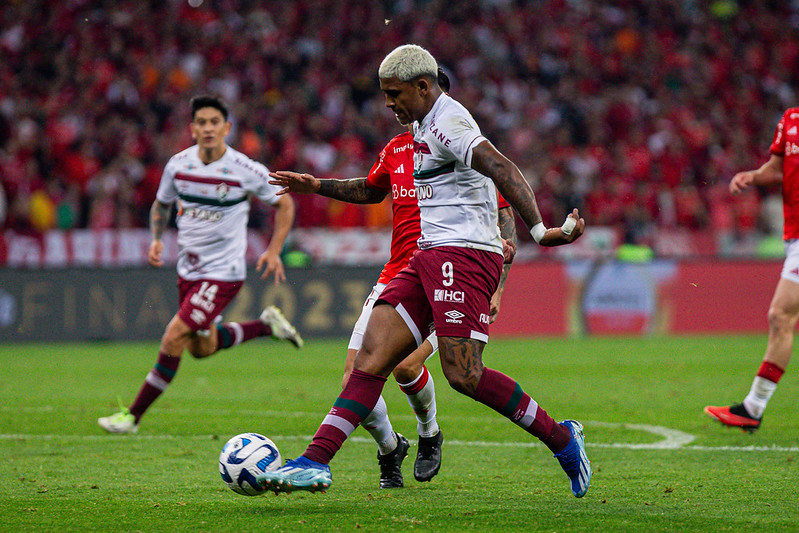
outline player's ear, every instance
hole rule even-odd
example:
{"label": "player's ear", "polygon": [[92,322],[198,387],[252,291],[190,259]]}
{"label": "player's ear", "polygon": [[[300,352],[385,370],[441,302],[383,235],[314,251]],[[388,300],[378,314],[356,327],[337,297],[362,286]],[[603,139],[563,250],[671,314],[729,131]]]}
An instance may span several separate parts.
{"label": "player's ear", "polygon": [[416,83],[416,86],[418,94],[423,97],[430,91],[430,84],[429,80],[424,77],[419,77]]}

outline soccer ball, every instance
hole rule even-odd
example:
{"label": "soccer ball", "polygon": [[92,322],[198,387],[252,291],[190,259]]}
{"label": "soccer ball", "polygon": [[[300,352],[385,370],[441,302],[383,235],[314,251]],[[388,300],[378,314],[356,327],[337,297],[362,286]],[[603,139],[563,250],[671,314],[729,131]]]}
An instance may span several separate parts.
{"label": "soccer ball", "polygon": [[221,477],[230,489],[239,494],[251,496],[259,495],[265,492],[256,480],[256,476],[264,472],[275,470],[281,466],[281,457],[277,446],[268,438],[257,433],[243,433],[233,437],[224,445],[219,458],[219,468]]}

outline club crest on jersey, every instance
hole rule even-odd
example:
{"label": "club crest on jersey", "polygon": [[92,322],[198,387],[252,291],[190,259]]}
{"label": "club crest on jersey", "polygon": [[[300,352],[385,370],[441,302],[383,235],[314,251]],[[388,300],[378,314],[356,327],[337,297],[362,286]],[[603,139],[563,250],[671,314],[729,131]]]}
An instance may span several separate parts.
{"label": "club crest on jersey", "polygon": [[432,154],[430,153],[432,153],[427,143],[415,141],[414,139],[413,149],[414,149],[414,153]]}
{"label": "club crest on jersey", "polygon": [[216,186],[216,194],[219,200],[223,201],[227,198],[230,188],[227,184],[221,183]]}

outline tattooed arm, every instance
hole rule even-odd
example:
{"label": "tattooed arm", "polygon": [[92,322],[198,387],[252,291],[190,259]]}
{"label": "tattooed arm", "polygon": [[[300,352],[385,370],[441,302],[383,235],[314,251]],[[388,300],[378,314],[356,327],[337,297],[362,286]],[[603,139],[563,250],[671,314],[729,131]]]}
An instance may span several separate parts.
{"label": "tattooed arm", "polygon": [[[516,165],[499,152],[487,139],[474,148],[473,153],[471,167],[493,180],[501,194],[519,214],[530,230],[543,221],[533,191]],[[575,218],[576,225],[569,235],[565,234],[560,228],[549,228],[538,244],[544,246],[555,246],[569,243],[575,240],[583,233],[584,223],[575,209],[569,216]]]}
{"label": "tattooed arm", "polygon": [[284,187],[277,194],[281,195],[290,192],[306,194],[316,194],[345,202],[361,204],[371,204],[381,202],[388,193],[388,189],[382,189],[370,186],[366,177],[355,178],[343,180],[333,179],[319,179],[309,174],[286,171],[278,171],[269,173],[271,178],[270,183]]}
{"label": "tattooed arm", "polygon": [[155,199],[150,211],[150,228],[152,239],[148,253],[148,263],[153,266],[159,267],[164,265],[161,255],[163,250],[162,235],[168,223],[172,204],[165,204]]}
{"label": "tattooed arm", "polygon": [[[506,207],[498,210],[498,225],[500,229],[500,235],[508,244],[512,248],[514,253],[517,241],[517,235],[514,216],[511,207]],[[492,324],[496,319],[499,312],[501,299],[505,284],[511,267],[512,259],[508,260],[506,259],[500,277],[498,286],[491,299],[490,304],[489,320]]]}

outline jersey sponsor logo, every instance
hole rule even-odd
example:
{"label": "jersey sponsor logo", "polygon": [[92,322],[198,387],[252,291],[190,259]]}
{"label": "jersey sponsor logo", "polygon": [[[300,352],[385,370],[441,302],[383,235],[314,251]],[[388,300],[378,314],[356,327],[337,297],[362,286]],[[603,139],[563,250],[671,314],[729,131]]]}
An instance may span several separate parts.
{"label": "jersey sponsor logo", "polygon": [[797,125],[796,127],[795,125],[788,129],[787,134],[790,135],[796,135],[797,133]]}
{"label": "jersey sponsor logo", "polygon": [[449,147],[452,141],[444,135],[438,128],[434,121],[431,123],[429,133],[433,136],[446,147]]}
{"label": "jersey sponsor logo", "polygon": [[223,218],[224,214],[220,211],[214,211],[197,207],[193,208],[188,208],[182,209],[179,215],[191,218],[195,218],[199,220],[203,220],[211,222],[218,222]]}
{"label": "jersey sponsor logo", "polygon": [[487,314],[481,313],[479,316],[479,322],[482,323],[483,323],[488,325],[490,322],[489,316]]}
{"label": "jersey sponsor logo", "polygon": [[434,301],[440,301],[454,303],[465,303],[465,293],[462,291],[456,291],[444,289],[434,289]]}
{"label": "jersey sponsor logo", "polygon": [[444,313],[448,318],[445,320],[447,323],[462,324],[462,319],[465,315],[456,310],[452,310]]}
{"label": "jersey sponsor logo", "polygon": [[404,163],[402,163],[392,172],[396,174],[401,174],[405,172],[404,167]]}
{"label": "jersey sponsor logo", "polygon": [[404,152],[405,150],[414,148],[414,144],[412,143],[408,143],[403,145],[394,147],[393,149],[393,153],[396,154]]}
{"label": "jersey sponsor logo", "polygon": [[424,200],[432,198],[433,194],[433,189],[432,185],[427,184],[415,187],[416,194],[417,200]]}
{"label": "jersey sponsor logo", "polygon": [[408,188],[403,186],[399,186],[396,184],[392,184],[392,199],[396,200],[400,198],[416,198],[416,190],[413,188]]}
{"label": "jersey sponsor logo", "polygon": [[799,144],[791,143],[793,142],[786,141],[785,146],[785,148],[784,152],[785,156],[790,156],[794,155],[799,154]]}
{"label": "jersey sponsor logo", "polygon": [[791,119],[795,119],[795,118],[799,117],[799,113],[791,113],[790,116]]}

